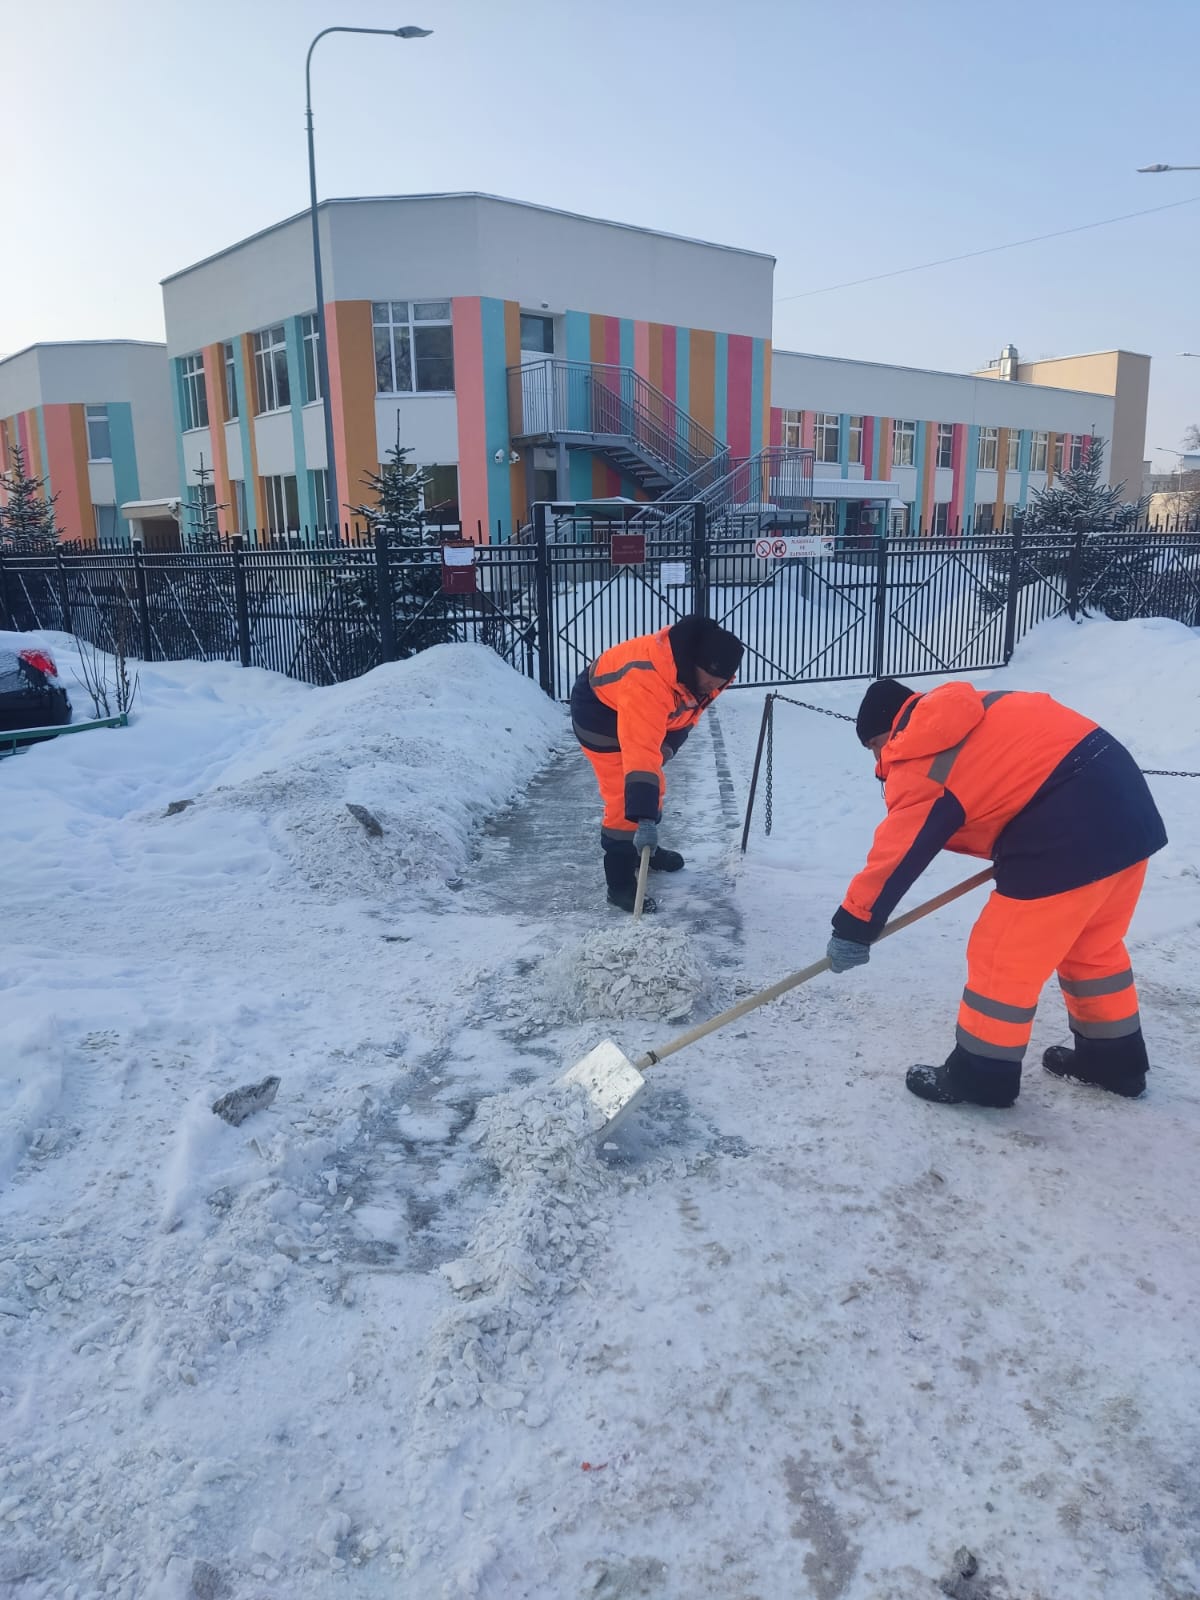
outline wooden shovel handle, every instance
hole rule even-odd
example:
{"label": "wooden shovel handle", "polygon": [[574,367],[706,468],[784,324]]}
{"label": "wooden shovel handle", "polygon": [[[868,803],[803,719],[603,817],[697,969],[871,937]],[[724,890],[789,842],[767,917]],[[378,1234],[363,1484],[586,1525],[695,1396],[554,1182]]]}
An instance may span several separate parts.
{"label": "wooden shovel handle", "polygon": [[642,917],[651,852],[650,846],[644,846],[641,851],[637,880],[633,918],[635,922]]}
{"label": "wooden shovel handle", "polygon": [[[830,968],[830,961],[827,957],[783,979],[661,1046],[649,1051],[634,1064],[642,1072],[666,1057],[808,981]],[[889,922],[879,934],[879,940],[895,933],[968,893],[992,879],[991,868],[978,873]]]}

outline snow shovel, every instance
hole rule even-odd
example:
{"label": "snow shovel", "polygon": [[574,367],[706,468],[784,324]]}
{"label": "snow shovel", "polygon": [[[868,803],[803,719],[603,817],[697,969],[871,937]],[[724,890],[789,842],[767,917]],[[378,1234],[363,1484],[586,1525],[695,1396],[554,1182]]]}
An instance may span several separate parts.
{"label": "snow shovel", "polygon": [[650,846],[644,846],[641,851],[637,880],[633,916],[634,921],[640,920],[643,911],[651,853]]}
{"label": "snow shovel", "polygon": [[[676,1052],[801,985],[830,968],[828,956],[748,998],[706,1022],[631,1061],[611,1039],[593,1049],[557,1080],[559,1086],[582,1089],[588,1107],[590,1131],[598,1135],[611,1131],[626,1114],[643,1091],[645,1071]],[[889,922],[878,936],[882,940],[986,883],[993,875],[988,868]]]}

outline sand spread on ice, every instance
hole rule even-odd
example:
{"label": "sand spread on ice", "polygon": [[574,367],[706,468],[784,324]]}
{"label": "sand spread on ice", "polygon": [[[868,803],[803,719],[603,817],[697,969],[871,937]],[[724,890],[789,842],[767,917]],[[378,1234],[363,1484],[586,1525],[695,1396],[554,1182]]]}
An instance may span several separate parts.
{"label": "sand spread on ice", "polygon": [[560,1021],[586,1021],[600,1018],[680,1021],[689,1016],[701,1001],[711,996],[712,983],[703,958],[691,940],[678,930],[649,924],[628,922],[615,929],[593,933],[544,960],[534,983],[545,1015]]}

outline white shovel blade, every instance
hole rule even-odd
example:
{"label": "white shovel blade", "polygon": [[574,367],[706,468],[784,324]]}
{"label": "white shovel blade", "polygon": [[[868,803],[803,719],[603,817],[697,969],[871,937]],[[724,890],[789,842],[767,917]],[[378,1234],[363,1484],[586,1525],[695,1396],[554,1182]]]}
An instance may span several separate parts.
{"label": "white shovel blade", "polygon": [[624,1113],[629,1109],[642,1092],[645,1080],[633,1063],[612,1040],[606,1040],[592,1050],[557,1080],[559,1086],[582,1091],[588,1105],[591,1128],[594,1133],[604,1132]]}

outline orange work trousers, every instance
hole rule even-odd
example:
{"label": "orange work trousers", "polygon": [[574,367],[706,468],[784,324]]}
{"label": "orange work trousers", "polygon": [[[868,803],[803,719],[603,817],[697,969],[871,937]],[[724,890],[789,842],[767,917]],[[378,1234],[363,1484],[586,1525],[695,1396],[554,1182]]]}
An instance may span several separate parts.
{"label": "orange work trousers", "polygon": [[[602,824],[602,841],[605,845],[631,843],[637,824],[628,820],[625,815],[625,779],[621,752],[596,752],[581,746],[595,773],[604,809]],[[665,793],[665,779],[660,779],[660,807]]]}
{"label": "orange work trousers", "polygon": [[956,1039],[960,1050],[986,1062],[995,1076],[1019,1075],[1041,992],[1051,974],[1057,972],[1072,1030],[1085,1049],[1089,1041],[1112,1041],[1105,1051],[1122,1048],[1115,1041],[1141,1042],[1138,1000],[1124,940],[1145,879],[1147,863],[1143,861],[1098,882],[1042,899],[1018,900],[993,892],[973,929],[968,946],[968,978],[959,1013]]}

